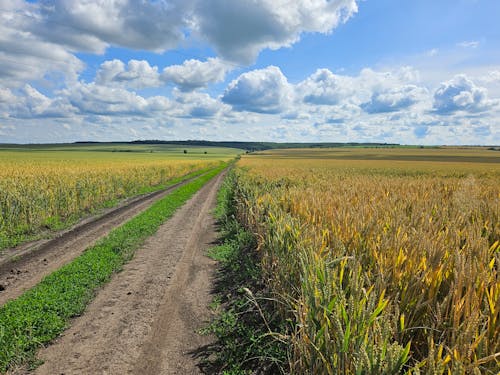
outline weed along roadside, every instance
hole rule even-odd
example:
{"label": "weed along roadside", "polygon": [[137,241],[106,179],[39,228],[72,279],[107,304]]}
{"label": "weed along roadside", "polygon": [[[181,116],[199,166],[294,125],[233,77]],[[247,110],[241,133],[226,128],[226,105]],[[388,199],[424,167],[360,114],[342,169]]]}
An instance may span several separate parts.
{"label": "weed along roadside", "polygon": [[289,352],[287,325],[276,312],[275,300],[263,279],[259,256],[256,251],[257,242],[255,236],[243,227],[236,218],[235,189],[236,180],[234,173],[230,172],[219,191],[215,214],[220,226],[220,243],[209,250],[208,256],[219,262],[214,288],[215,296],[211,306],[217,316],[202,332],[206,334],[213,334],[218,341],[201,354],[210,373],[237,374],[249,374],[253,373],[270,374],[287,373]]}
{"label": "weed along roadside", "polygon": [[145,239],[155,233],[161,224],[173,215],[173,213],[210,180],[221,172],[227,165],[223,164],[187,184],[177,189],[142,213],[116,229],[73,261],[45,278],[42,282],[15,300],[9,302],[0,308],[0,372],[5,372],[24,363],[34,364],[34,355],[37,348],[58,336],[66,327],[70,318],[81,314],[92,299],[97,288],[108,281],[113,273],[119,271],[124,263],[131,259],[135,251]]}

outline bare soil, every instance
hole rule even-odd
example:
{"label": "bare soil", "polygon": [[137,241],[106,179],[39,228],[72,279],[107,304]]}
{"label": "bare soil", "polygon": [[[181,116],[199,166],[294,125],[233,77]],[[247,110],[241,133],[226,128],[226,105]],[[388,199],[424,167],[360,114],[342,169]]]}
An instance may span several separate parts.
{"label": "bare soil", "polygon": [[103,214],[86,219],[77,224],[68,230],[58,233],[55,238],[28,243],[12,249],[5,249],[0,255],[0,306],[4,304],[9,300],[16,298],[40,282],[44,277],[58,269],[78,256],[86,249],[91,246],[99,239],[105,236],[114,228],[123,224],[149,207],[155,202],[168,194],[174,189],[193,180],[189,179],[166,189],[127,200],[117,207],[107,210]]}
{"label": "bare soil", "polygon": [[198,333],[212,317],[208,306],[211,300],[212,283],[216,264],[204,255],[216,238],[216,224],[211,212],[216,203],[216,194],[223,177],[222,173],[209,182],[148,240],[135,254],[134,258],[100,290],[83,315],[73,320],[69,329],[51,345],[39,351],[39,358],[45,362],[35,370],[36,374],[196,374],[203,373],[196,357],[197,350],[211,343],[212,339]]}

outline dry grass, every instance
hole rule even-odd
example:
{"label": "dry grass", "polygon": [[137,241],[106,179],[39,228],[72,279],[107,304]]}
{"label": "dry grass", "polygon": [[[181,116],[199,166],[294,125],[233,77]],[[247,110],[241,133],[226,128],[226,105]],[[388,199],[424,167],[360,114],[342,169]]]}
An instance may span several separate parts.
{"label": "dry grass", "polygon": [[433,374],[497,374],[500,368],[500,280],[498,269],[500,262],[500,162],[498,152],[481,150],[362,150],[347,150],[338,158],[333,150],[278,151],[275,159],[272,152],[243,158],[239,163],[237,192],[240,219],[259,235],[264,269],[276,295],[284,304],[282,315],[294,321],[291,368],[295,373],[394,374],[402,372]]}

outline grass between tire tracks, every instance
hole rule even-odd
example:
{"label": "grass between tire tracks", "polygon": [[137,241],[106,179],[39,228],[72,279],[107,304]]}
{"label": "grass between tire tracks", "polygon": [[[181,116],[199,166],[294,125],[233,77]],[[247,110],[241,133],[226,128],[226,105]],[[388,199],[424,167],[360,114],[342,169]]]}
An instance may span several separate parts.
{"label": "grass between tire tracks", "polygon": [[20,297],[0,307],[0,372],[4,373],[9,369],[26,363],[36,365],[34,361],[36,349],[58,336],[66,327],[70,318],[80,315],[94,296],[97,288],[108,281],[113,274],[120,270],[124,263],[131,259],[135,250],[150,236],[156,232],[161,224],[165,221],[206,183],[224,169],[225,165],[221,165],[185,185],[180,187],[145,211],[111,232],[73,261],[46,277],[43,281]]}
{"label": "grass between tire tracks", "polygon": [[220,244],[210,249],[208,255],[220,263],[215,285],[215,297],[210,307],[216,311],[216,319],[202,332],[214,334],[218,341],[201,355],[205,358],[204,367],[210,372],[228,375],[260,373],[258,374],[276,374],[288,372],[288,347],[285,322],[281,321],[275,312],[273,299],[269,297],[269,291],[262,279],[261,268],[254,235],[246,230],[235,217],[233,192],[235,180],[230,172],[218,194],[218,202],[215,214],[220,226]]}

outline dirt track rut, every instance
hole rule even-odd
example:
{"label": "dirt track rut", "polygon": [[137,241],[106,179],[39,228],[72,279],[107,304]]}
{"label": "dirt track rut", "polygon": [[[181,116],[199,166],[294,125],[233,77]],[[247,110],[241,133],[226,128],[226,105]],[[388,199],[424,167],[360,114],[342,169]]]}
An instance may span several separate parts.
{"label": "dirt track rut", "polygon": [[216,238],[215,221],[210,213],[216,202],[216,193],[224,176],[220,175],[207,184],[191,199],[140,248],[130,262],[104,286],[82,316],[74,319],[69,329],[52,345],[42,350],[38,357],[46,362],[36,370],[37,374],[201,374],[193,354],[197,349],[210,343],[210,338],[196,333],[211,318],[209,309],[211,284],[215,263],[203,254]]}
{"label": "dirt track rut", "polygon": [[120,206],[109,210],[101,216],[88,219],[69,230],[63,232],[54,239],[27,244],[15,249],[5,251],[0,258],[0,306],[9,300],[18,297],[27,290],[39,283],[44,277],[58,269],[75,258],[99,239],[105,236],[114,228],[121,225],[149,207],[155,202],[168,194],[174,189],[193,179],[189,179],[163,190],[128,200]]}

